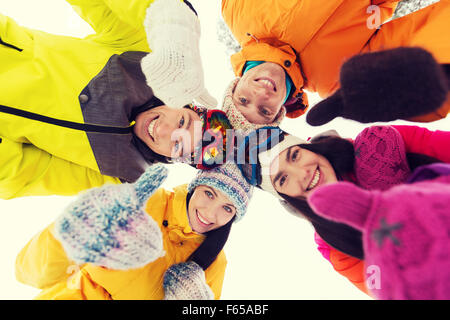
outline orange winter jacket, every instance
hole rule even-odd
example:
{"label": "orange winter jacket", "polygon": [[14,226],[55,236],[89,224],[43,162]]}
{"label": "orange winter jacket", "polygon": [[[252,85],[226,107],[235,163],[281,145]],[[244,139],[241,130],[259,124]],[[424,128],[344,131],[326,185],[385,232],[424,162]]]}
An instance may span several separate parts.
{"label": "orange winter jacket", "polygon": [[[445,35],[449,38],[450,26],[450,6],[448,1],[442,1],[403,18],[380,25],[391,17],[399,1],[365,0],[264,0],[256,1],[234,0],[222,0],[222,16],[243,49],[231,57],[231,63],[237,76],[241,76],[245,62],[251,60],[262,60],[277,63],[283,67],[293,81],[295,89],[291,97],[302,98],[304,107],[293,110],[288,109],[287,117],[295,118],[304,113],[308,105],[307,98],[302,89],[317,93],[324,98],[332,94],[339,86],[339,73],[341,65],[350,57],[361,52],[381,50],[388,47],[395,47],[403,45],[421,45],[432,52],[445,51],[436,57],[442,64],[450,61],[449,40],[444,43]],[[432,22],[426,20],[432,16],[437,20]],[[396,23],[389,27],[392,22]]]}

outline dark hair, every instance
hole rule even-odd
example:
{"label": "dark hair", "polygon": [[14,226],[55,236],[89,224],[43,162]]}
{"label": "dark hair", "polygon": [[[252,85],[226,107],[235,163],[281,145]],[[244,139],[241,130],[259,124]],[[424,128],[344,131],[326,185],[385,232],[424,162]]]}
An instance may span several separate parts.
{"label": "dark hair", "polygon": [[353,172],[354,168],[354,148],[351,142],[338,136],[319,136],[319,137],[311,139],[310,143],[298,145],[302,148],[323,156],[330,162],[339,180],[340,179],[347,174]]}
{"label": "dark hair", "polygon": [[[362,243],[362,236],[361,232],[347,225],[328,220],[317,215],[310,207],[305,198],[295,198],[282,194],[279,195],[285,200],[279,200],[289,211],[295,215],[302,216],[310,221],[321,238],[331,246],[342,252],[359,259],[364,259],[364,253]],[[301,147],[321,155],[329,161],[336,173],[338,180],[342,180],[346,175],[352,173],[354,168],[354,159],[355,157],[353,144],[348,140],[335,136],[322,136],[317,138],[313,138],[310,144],[302,144]],[[413,170],[419,166],[439,162],[439,160],[425,155],[413,153],[407,153],[406,156],[410,169]]]}
{"label": "dark hair", "polygon": [[[206,270],[214,261],[218,255],[225,245],[229,235],[233,221],[234,221],[235,217],[232,218],[227,224],[216,229],[205,233],[206,238],[200,245],[191,255],[188,260],[196,262],[203,270]],[[187,194],[186,203],[187,208],[192,196],[194,189]]]}
{"label": "dark hair", "polygon": [[[302,216],[311,222],[315,230],[323,240],[338,250],[359,259],[364,259],[364,254],[362,244],[362,232],[347,225],[329,220],[317,215],[310,207],[305,198],[295,198],[280,193],[280,195],[294,211],[288,210],[295,215]],[[337,177],[341,180],[354,169],[354,148],[351,142],[338,136],[321,136],[323,135],[311,139],[310,144],[301,144],[300,147],[308,150],[325,157],[331,164],[335,172]],[[281,202],[286,208],[286,203]]]}
{"label": "dark hair", "polygon": [[364,253],[362,243],[362,233],[358,230],[351,227],[345,224],[335,222],[324,218],[316,214],[310,207],[305,199],[295,198],[282,194],[279,195],[285,200],[279,200],[286,208],[286,203],[282,203],[285,201],[294,210],[287,210],[297,216],[301,216],[307,219],[312,225],[321,238],[331,246],[342,252],[359,259],[364,259]]}

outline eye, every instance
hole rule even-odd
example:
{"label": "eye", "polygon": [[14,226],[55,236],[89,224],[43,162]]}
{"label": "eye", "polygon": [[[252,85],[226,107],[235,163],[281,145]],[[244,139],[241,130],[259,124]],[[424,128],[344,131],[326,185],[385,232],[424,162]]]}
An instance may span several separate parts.
{"label": "eye", "polygon": [[181,156],[182,154],[183,153],[179,151],[183,149],[181,147],[182,145],[180,141],[175,141],[172,154],[176,156],[175,157]]}
{"label": "eye", "polygon": [[179,122],[179,128],[182,128],[185,122],[185,120],[184,116],[182,116]]}
{"label": "eye", "polygon": [[239,102],[244,105],[248,103],[248,100],[245,98],[241,97],[240,99],[239,97]]}
{"label": "eye", "polygon": [[207,197],[211,199],[213,199],[213,195],[210,191],[206,190],[204,191]]}
{"label": "eye", "polygon": [[287,179],[287,176],[285,175],[286,176],[282,176],[279,180],[279,186],[282,187],[285,183]]}
{"label": "eye", "polygon": [[260,109],[262,114],[266,116],[270,116],[272,114],[269,110],[265,108],[262,108]]}
{"label": "eye", "polygon": [[297,159],[298,161],[300,150],[299,149],[295,150],[292,154],[291,159],[292,162],[295,162]]}
{"label": "eye", "polygon": [[228,213],[233,213],[233,209],[228,206],[223,206],[224,210]]}

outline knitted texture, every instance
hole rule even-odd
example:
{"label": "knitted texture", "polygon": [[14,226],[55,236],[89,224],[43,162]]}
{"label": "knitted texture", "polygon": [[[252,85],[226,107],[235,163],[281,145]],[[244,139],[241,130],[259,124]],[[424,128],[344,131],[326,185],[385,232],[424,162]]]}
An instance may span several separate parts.
{"label": "knitted texture", "polygon": [[404,143],[400,134],[397,130],[390,126],[373,126],[363,130],[356,138],[354,143],[355,153],[355,175],[359,186],[369,190],[385,190],[395,185],[402,183],[406,181],[411,172],[407,162]]}
{"label": "knitted texture", "polygon": [[447,78],[441,65],[437,63],[431,54],[424,49],[412,47],[406,48],[401,48],[394,49],[357,55],[345,62],[340,71],[340,80],[341,88],[328,98],[315,105],[307,114],[307,122],[311,125],[322,125],[339,116],[365,123],[381,121],[390,121],[398,119],[406,119],[427,114],[438,109],[446,100],[448,89]]}
{"label": "knitted texture", "polygon": [[193,11],[180,0],[155,0],[147,10],[144,25],[146,30],[148,43],[152,51],[142,59],[141,64],[142,70],[146,78],[147,83],[152,89],[155,95],[170,107],[180,108],[190,103],[195,99],[199,103],[207,107],[213,107],[217,105],[217,100],[210,95],[204,85],[204,76],[199,48],[200,28],[199,20]]}
{"label": "knitted texture", "polygon": [[239,169],[233,162],[228,162],[218,167],[210,170],[199,170],[195,178],[189,183],[188,188],[189,192],[193,191],[197,186],[204,185],[209,186],[224,193],[236,207],[236,215],[235,222],[239,221],[244,216],[248,206],[249,201],[252,195],[253,189],[251,185],[246,182]]}
{"label": "knitted texture", "polygon": [[204,271],[199,265],[192,261],[173,265],[165,272],[164,277],[163,284],[165,295],[164,300],[214,300],[214,294],[206,282]]}
{"label": "knitted texture", "polygon": [[285,110],[280,113],[277,117],[272,123],[264,124],[254,124],[248,121],[244,116],[237,108],[233,100],[233,93],[236,86],[240,78],[236,78],[230,83],[225,92],[224,96],[222,109],[226,114],[231,124],[235,130],[242,130],[241,134],[246,135],[252,131],[266,126],[278,126],[284,118],[285,114]]}
{"label": "knitted texture", "polygon": [[238,157],[237,162],[239,168],[247,181],[251,184],[274,195],[276,197],[281,199],[281,197],[272,185],[271,178],[271,166],[277,165],[273,163],[281,152],[292,146],[307,143],[306,141],[295,136],[291,135],[277,127],[263,127],[252,132],[247,135],[244,140],[238,148]]}
{"label": "knitted texture", "polygon": [[90,263],[112,269],[122,269],[139,268],[151,262],[164,255],[161,229],[158,225],[144,210],[144,204],[165,179],[167,175],[167,169],[161,164],[150,166],[134,184],[107,185],[89,190],[79,196],[72,204],[67,207],[62,215],[55,221],[55,236],[62,244],[69,258],[79,264]]}
{"label": "knitted texture", "polygon": [[367,191],[347,182],[334,183],[322,186],[312,193],[308,199],[309,203],[318,214],[328,219],[347,224],[362,230],[366,269],[375,267],[380,271],[375,275],[377,279],[368,287],[377,299],[450,299],[450,243],[449,239],[450,229],[450,176],[447,175],[431,180],[395,186],[385,191]]}

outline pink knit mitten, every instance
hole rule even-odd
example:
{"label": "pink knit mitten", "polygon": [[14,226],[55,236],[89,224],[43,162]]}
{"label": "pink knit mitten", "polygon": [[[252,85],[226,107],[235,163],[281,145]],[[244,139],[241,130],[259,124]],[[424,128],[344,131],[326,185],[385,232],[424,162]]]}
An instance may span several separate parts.
{"label": "pink knit mitten", "polygon": [[[367,275],[377,269],[375,282],[367,286],[374,296],[380,299],[450,299],[450,176],[442,176],[433,180],[395,186],[386,191],[366,191],[346,181],[322,186],[309,196],[308,202],[316,213],[331,220],[348,224],[362,231]],[[370,280],[374,281],[372,273]]]}
{"label": "pink knit mitten", "polygon": [[356,138],[354,143],[355,153],[355,174],[358,185],[365,189],[372,190],[386,190],[395,185],[402,183],[406,181],[411,172],[406,159],[406,155],[404,143],[400,134],[396,129],[390,126],[373,126],[363,130]]}

